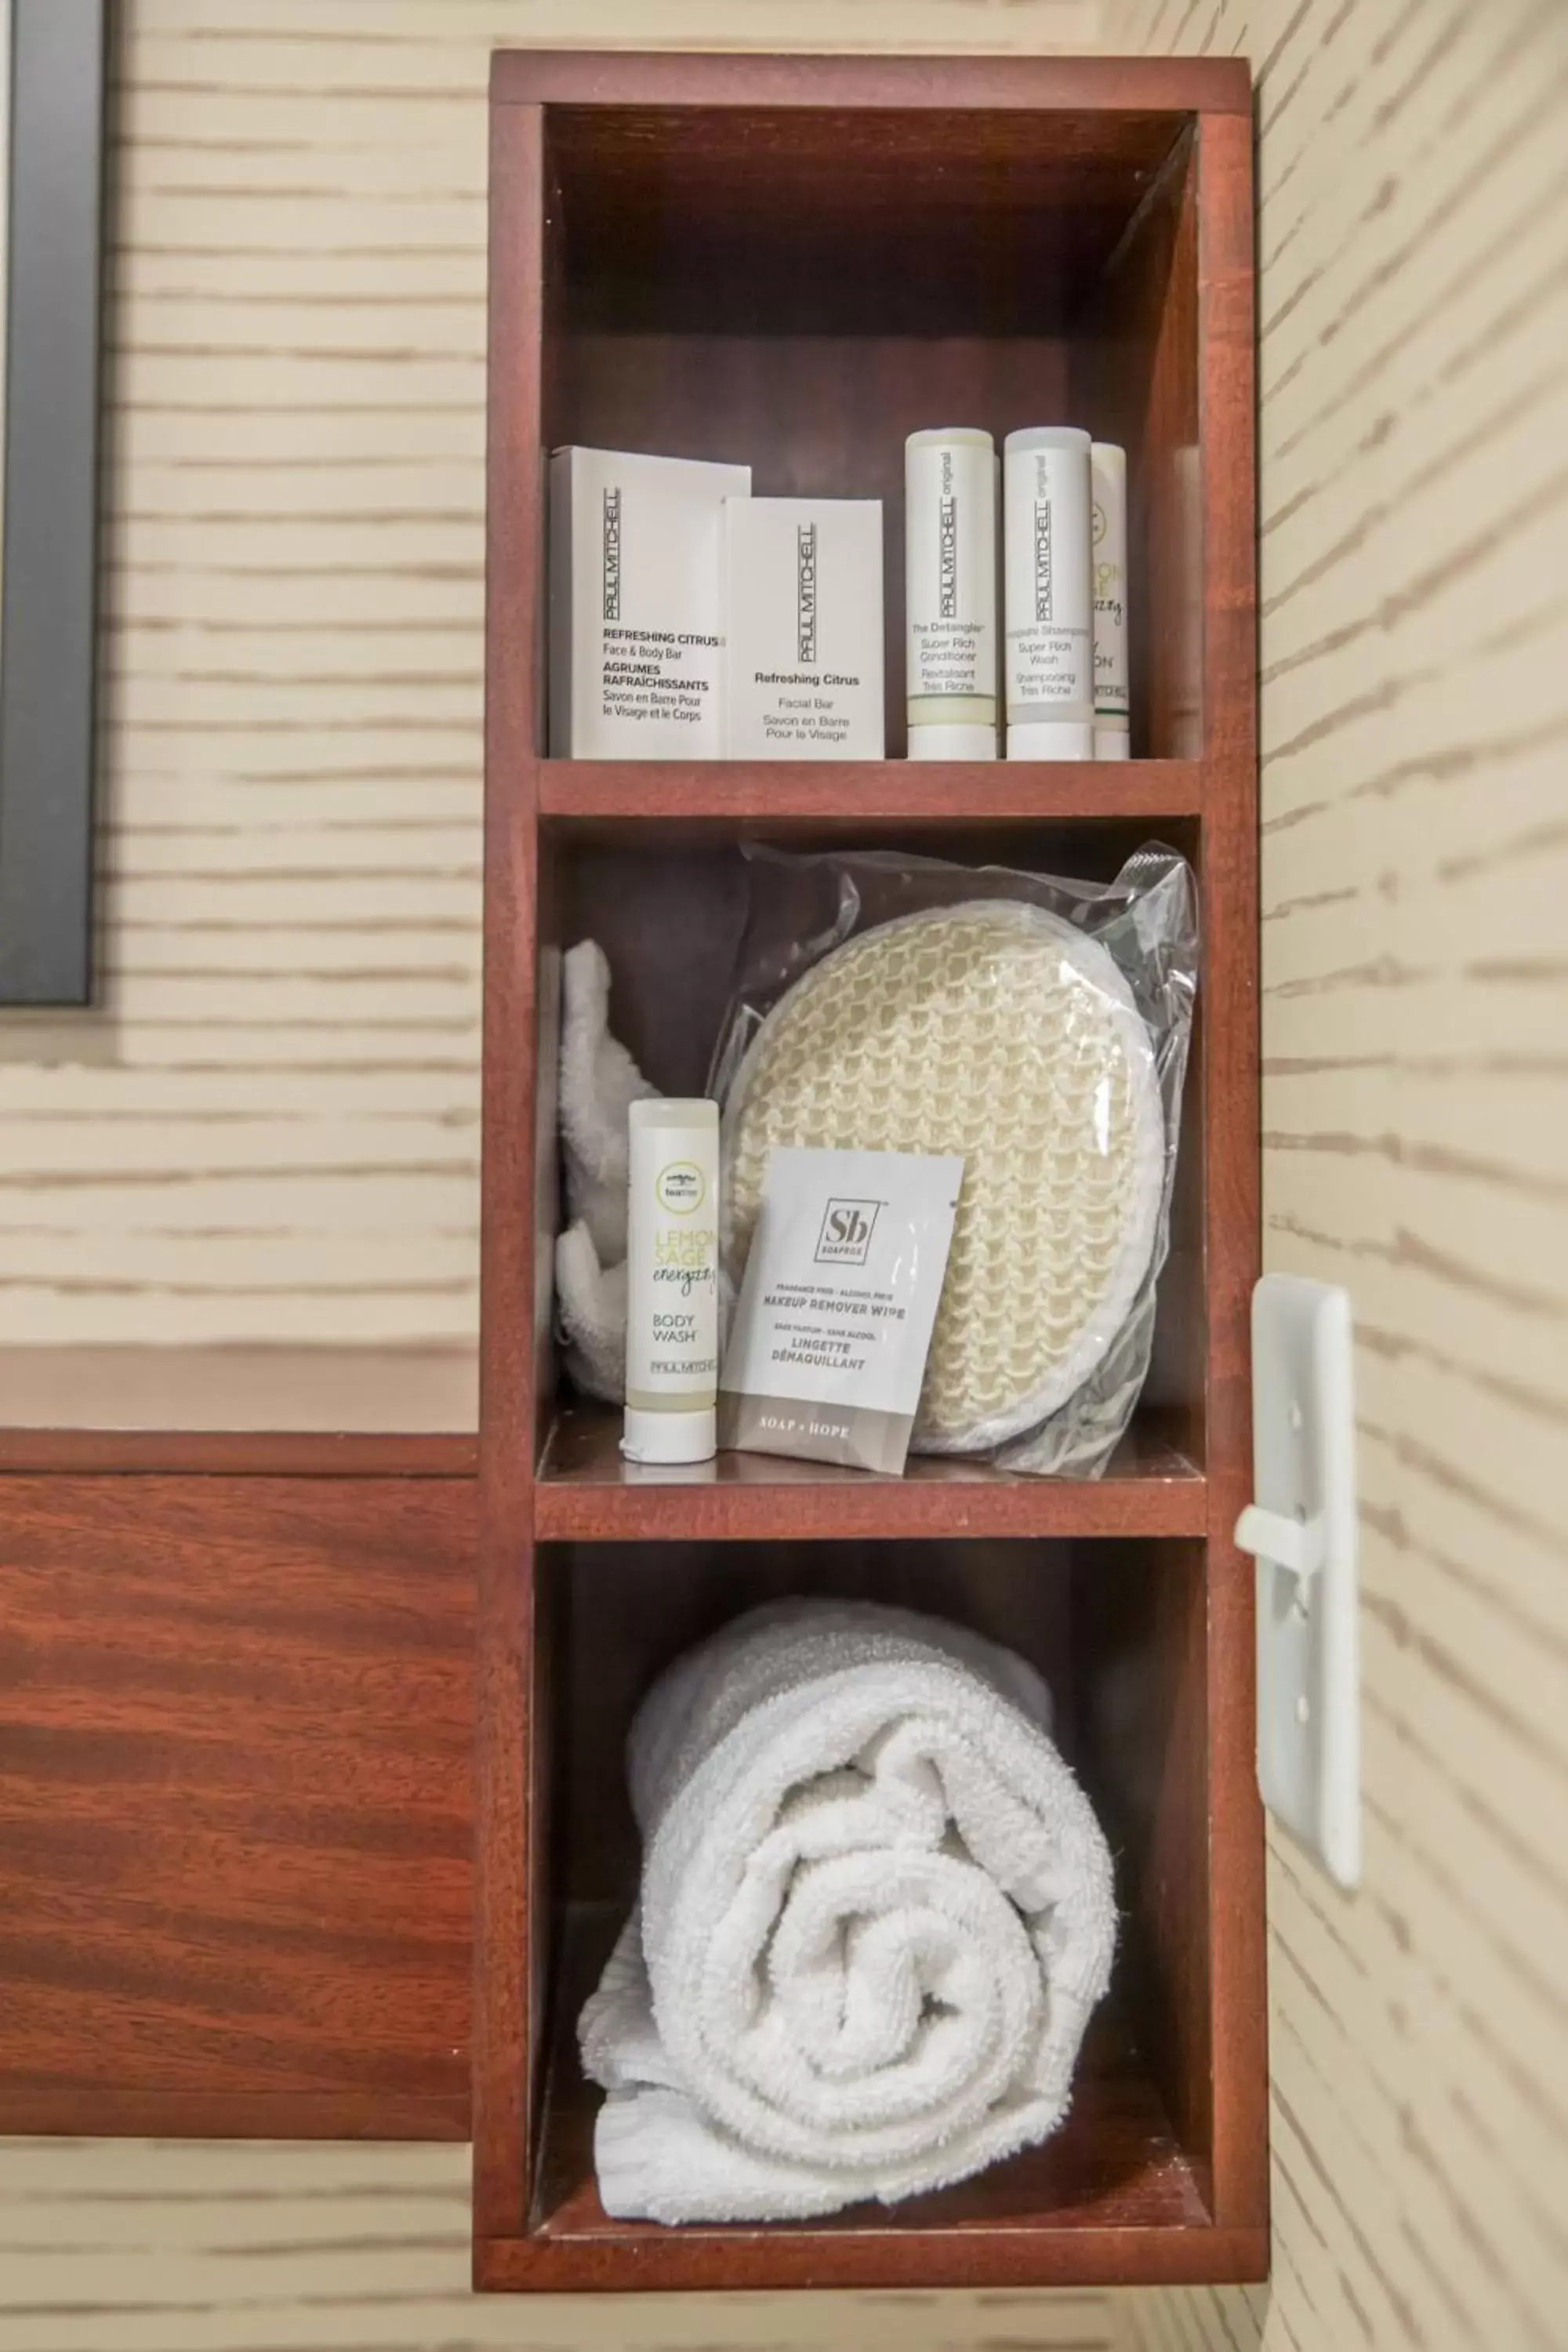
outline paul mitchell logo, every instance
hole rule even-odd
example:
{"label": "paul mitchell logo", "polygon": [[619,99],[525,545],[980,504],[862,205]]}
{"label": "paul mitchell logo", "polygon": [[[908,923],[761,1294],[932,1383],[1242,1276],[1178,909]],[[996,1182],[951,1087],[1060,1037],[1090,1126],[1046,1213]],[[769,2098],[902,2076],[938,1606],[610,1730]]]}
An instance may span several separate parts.
{"label": "paul mitchell logo", "polygon": [[815,666],[817,661],[817,529],[815,522],[797,526],[797,660],[801,665]]}
{"label": "paul mitchell logo", "polygon": [[878,1201],[836,1197],[828,1199],[815,1255],[816,1263],[866,1265],[877,1218],[882,1203]]}
{"label": "paul mitchell logo", "polygon": [[1037,623],[1049,623],[1054,618],[1053,594],[1052,509],[1049,501],[1037,500],[1034,507],[1034,569],[1035,618]]}
{"label": "paul mitchell logo", "polygon": [[621,491],[619,487],[605,488],[603,493],[602,552],[603,619],[606,622],[619,622],[621,610]]}
{"label": "paul mitchell logo", "polygon": [[951,452],[943,450],[941,456],[941,488],[938,506],[939,541],[939,614],[944,620],[957,619],[956,541],[956,498],[953,487],[953,470]]}

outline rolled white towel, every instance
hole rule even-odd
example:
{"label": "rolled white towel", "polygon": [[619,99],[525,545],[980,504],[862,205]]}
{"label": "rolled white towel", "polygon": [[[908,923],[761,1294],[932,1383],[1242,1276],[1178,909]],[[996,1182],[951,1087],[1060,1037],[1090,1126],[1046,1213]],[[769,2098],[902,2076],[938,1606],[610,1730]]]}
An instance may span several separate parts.
{"label": "rolled white towel", "polygon": [[674,1664],[642,1703],[629,1739],[630,1790],[645,1844],[641,1898],[579,2023],[584,2071],[608,2092],[595,2137],[600,2196],[608,2215],[670,2222],[803,2218],[872,2198],[889,2202],[960,2179],[1049,2135],[1064,2118],[1082,2031],[1109,1979],[1116,1927],[1110,1857],[1089,1805],[1046,1733],[1049,1699],[1035,1671],[1010,1653],[949,1624],[872,1604],[791,1602],[754,1611]]}

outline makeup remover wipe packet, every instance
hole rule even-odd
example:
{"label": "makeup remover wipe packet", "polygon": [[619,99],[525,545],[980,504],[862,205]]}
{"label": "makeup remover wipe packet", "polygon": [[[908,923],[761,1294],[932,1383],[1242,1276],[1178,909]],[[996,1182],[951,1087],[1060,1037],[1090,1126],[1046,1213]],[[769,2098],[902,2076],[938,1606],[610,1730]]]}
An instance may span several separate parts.
{"label": "makeup remover wipe packet", "polygon": [[725,1352],[719,1403],[719,1443],[742,1450],[796,1456],[897,1475],[904,1466],[941,1296],[963,1172],[963,1157],[778,1147],[769,1154],[758,1220]]}

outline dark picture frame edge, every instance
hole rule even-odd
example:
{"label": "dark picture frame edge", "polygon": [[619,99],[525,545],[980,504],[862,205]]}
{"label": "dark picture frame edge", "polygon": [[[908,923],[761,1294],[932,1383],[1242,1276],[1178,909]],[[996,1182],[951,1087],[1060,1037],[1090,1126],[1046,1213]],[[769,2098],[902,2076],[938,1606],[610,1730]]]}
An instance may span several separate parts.
{"label": "dark picture frame edge", "polygon": [[0,1006],[84,1005],[91,1001],[100,386],[108,0],[12,0],[3,593],[0,596]]}

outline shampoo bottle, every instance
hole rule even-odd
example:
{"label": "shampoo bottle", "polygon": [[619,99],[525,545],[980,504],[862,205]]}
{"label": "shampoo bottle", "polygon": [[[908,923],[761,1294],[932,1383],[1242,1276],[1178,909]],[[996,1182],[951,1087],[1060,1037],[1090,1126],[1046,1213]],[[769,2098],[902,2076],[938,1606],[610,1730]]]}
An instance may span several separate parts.
{"label": "shampoo bottle", "polygon": [[1094,755],[1094,658],[1090,516],[1089,436],[1077,428],[1043,426],[1010,432],[1005,445],[1005,545],[1007,757],[1028,760],[1091,759]]}
{"label": "shampoo bottle", "polygon": [[706,1099],[647,1099],[629,1105],[628,1220],[626,1410],[622,1452],[633,1463],[674,1465],[704,1462],[714,1454],[718,1353],[718,1115],[715,1102]]}

